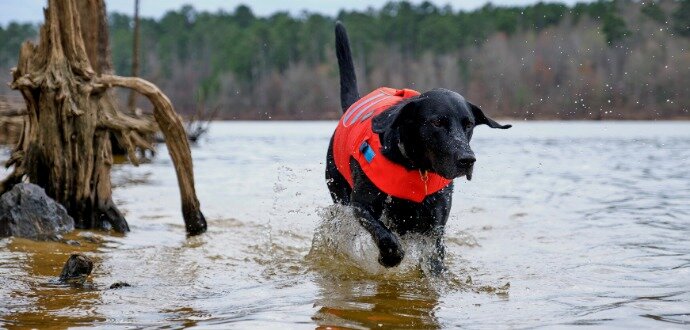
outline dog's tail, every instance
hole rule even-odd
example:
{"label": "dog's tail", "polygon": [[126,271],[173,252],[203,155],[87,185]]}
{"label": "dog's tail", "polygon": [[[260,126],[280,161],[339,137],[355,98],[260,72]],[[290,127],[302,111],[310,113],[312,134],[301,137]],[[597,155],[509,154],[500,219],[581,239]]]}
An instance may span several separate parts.
{"label": "dog's tail", "polygon": [[341,106],[344,112],[354,103],[359,99],[356,76],[349,41],[346,30],[342,23],[338,21],[335,28],[336,54],[338,62],[340,78],[340,88]]}

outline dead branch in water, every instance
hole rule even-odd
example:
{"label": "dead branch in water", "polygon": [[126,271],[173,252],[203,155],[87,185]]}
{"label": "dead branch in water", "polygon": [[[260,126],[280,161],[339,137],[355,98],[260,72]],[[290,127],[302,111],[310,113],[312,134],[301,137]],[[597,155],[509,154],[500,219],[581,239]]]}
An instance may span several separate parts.
{"label": "dead branch in water", "polygon": [[[135,77],[139,76],[139,23],[139,0],[135,0],[134,5],[134,14],[133,21],[134,25],[133,34],[132,59],[131,76]],[[131,113],[134,114],[136,113],[136,91],[131,90],[128,98],[128,107]]]}
{"label": "dead branch in water", "polygon": [[154,117],[166,139],[166,144],[174,164],[181,193],[183,215],[186,223],[188,232],[193,232],[201,226],[206,227],[204,218],[200,211],[200,205],[195,193],[191,153],[187,136],[180,118],[175,112],[169,99],[153,84],[143,79],[134,77],[122,77],[110,75],[102,75],[96,82],[111,86],[125,87],[136,91],[148,98],[154,107]]}
{"label": "dead branch in water", "polygon": [[196,143],[200,137],[207,133],[210,127],[210,123],[216,118],[219,112],[221,106],[216,106],[209,112],[207,112],[207,108],[202,101],[200,101],[195,112],[187,122],[186,129],[189,138],[192,143]]}
{"label": "dead branch in water", "polygon": [[[217,116],[220,110],[220,106],[216,106],[209,113],[201,100],[197,106],[195,113],[190,116],[185,122],[185,130],[189,141],[193,144],[199,141],[199,139],[209,131],[211,122],[213,122]],[[160,143],[165,143],[165,137],[160,135],[156,135],[155,140]]]}

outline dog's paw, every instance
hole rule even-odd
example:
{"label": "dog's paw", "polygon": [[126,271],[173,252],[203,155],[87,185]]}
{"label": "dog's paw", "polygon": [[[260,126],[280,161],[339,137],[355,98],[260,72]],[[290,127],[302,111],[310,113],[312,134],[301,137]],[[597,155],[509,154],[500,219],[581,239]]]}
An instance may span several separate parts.
{"label": "dog's paw", "polygon": [[378,260],[380,264],[387,268],[394,267],[400,264],[405,254],[402,249],[393,249],[386,253],[385,254],[382,250]]}
{"label": "dog's paw", "polygon": [[379,241],[379,245],[380,255],[378,261],[383,266],[388,268],[396,266],[400,264],[405,255],[405,253],[402,248],[397,238],[394,235],[390,235],[385,238]]}

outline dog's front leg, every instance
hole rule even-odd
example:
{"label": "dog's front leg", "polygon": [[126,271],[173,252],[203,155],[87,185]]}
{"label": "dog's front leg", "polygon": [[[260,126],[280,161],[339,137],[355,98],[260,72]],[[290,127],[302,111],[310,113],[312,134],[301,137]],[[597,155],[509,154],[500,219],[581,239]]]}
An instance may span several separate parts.
{"label": "dog's front leg", "polygon": [[401,245],[396,235],[380,221],[380,217],[382,216],[384,203],[387,196],[378,189],[366,176],[357,162],[351,158],[350,163],[354,184],[350,199],[354,212],[360,223],[371,235],[380,253],[378,262],[385,267],[393,267],[398,265],[402,260],[405,254]]}
{"label": "dog's front leg", "polygon": [[389,230],[378,218],[374,216],[375,212],[368,206],[353,201],[354,212],[360,223],[371,235],[380,252],[378,262],[385,267],[393,267],[398,265],[403,259],[405,254],[401,245],[396,235]]}

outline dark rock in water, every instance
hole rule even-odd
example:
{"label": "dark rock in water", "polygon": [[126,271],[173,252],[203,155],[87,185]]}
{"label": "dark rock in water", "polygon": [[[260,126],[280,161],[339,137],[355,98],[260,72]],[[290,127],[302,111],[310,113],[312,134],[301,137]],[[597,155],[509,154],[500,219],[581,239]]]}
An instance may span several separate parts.
{"label": "dark rock in water", "polygon": [[72,246],[81,246],[81,243],[79,241],[73,240],[65,240],[64,243]]}
{"label": "dark rock in water", "polygon": [[102,243],[103,239],[102,236],[94,234],[93,232],[80,232],[79,235],[80,238],[89,243],[98,244]]}
{"label": "dark rock in water", "polygon": [[11,190],[0,196],[0,237],[12,236],[40,240],[56,240],[59,235],[72,231],[74,227],[74,219],[68,215],[66,209],[61,205],[46,195],[44,189],[39,186],[29,183],[18,183]]}
{"label": "dark rock in water", "polygon": [[59,280],[62,283],[72,284],[76,285],[80,285],[84,283],[86,279],[90,274],[93,269],[93,261],[89,258],[83,255],[79,254],[72,254],[64,266],[61,273]]}
{"label": "dark rock in water", "polygon": [[113,283],[110,287],[110,289],[118,289],[124,287],[130,287],[131,285],[125,282],[120,281]]}

